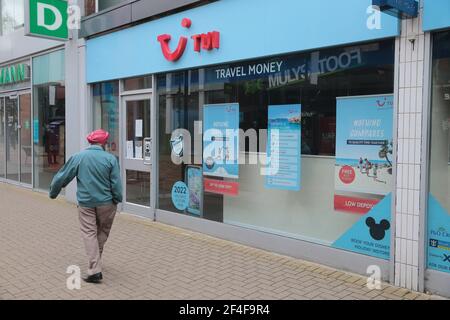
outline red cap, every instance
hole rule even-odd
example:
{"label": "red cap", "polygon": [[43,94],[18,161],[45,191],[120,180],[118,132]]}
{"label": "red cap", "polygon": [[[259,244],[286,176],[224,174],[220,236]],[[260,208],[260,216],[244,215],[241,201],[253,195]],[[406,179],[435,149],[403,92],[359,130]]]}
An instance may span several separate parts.
{"label": "red cap", "polygon": [[107,142],[109,138],[109,133],[105,131],[100,129],[93,132],[87,137],[88,142],[91,144],[98,144],[105,145]]}

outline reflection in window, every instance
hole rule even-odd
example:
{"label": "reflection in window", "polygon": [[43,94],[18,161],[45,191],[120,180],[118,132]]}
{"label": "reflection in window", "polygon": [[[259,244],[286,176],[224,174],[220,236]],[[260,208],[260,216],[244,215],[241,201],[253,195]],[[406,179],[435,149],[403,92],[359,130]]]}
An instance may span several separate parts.
{"label": "reflection in window", "polygon": [[93,99],[94,121],[94,129],[102,129],[107,131],[110,133],[110,137],[106,146],[106,150],[119,158],[119,148],[120,144],[119,131],[119,82],[106,82],[93,85]]}
{"label": "reflection in window", "polygon": [[1,19],[1,23],[0,28],[1,26],[0,34],[5,35],[9,34],[23,27],[24,23],[24,0],[0,0]]}
{"label": "reflection in window", "polygon": [[439,33],[434,35],[433,54],[433,61],[432,106],[431,143],[430,185],[430,189],[431,193],[436,199],[446,210],[450,212],[450,32]]}
{"label": "reflection in window", "polygon": [[43,190],[48,190],[54,176],[65,163],[65,67],[64,50],[60,50],[33,59],[33,69],[37,77],[33,77],[33,127],[34,131],[33,135],[34,149],[34,187]]}
{"label": "reflection in window", "polygon": [[85,0],[85,16],[88,16],[95,13],[115,6],[120,4],[121,3],[125,2],[125,0]]}
{"label": "reflection in window", "polygon": [[[171,187],[178,181],[184,181],[186,176],[186,165],[175,165],[171,158],[171,133],[176,129],[185,129],[190,132],[193,141],[202,144],[202,138],[194,129],[194,121],[202,121],[204,104],[239,103],[239,127],[244,130],[253,129],[257,131],[268,129],[268,111],[270,105],[302,104],[302,144],[300,158],[302,154],[302,188],[300,192],[265,189],[265,177],[260,174],[262,165],[245,164],[239,166],[239,179],[225,181],[239,183],[239,196],[230,196],[204,192],[202,218],[324,244],[330,245],[362,217],[358,215],[338,212],[334,208],[335,184],[336,118],[336,102],[339,97],[385,94],[392,94],[394,81],[394,41],[388,40],[363,45],[333,48],[313,52],[289,55],[159,75],[156,83],[159,105],[159,193],[158,204],[160,209],[182,213],[175,208],[171,199]],[[250,155],[247,138],[244,150],[240,150],[240,158]],[[191,143],[192,160],[202,158],[202,154],[193,154],[194,143]],[[258,146],[258,154],[264,158],[266,151],[265,146]]]}

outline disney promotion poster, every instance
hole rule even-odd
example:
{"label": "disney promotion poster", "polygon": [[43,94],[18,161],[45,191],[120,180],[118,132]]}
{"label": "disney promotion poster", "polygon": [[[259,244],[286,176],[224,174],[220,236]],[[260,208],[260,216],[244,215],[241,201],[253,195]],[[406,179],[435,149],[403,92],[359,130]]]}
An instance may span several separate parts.
{"label": "disney promotion poster", "polygon": [[334,206],[336,211],[362,215],[360,219],[334,242],[332,246],[341,249],[371,256],[386,260],[390,260],[391,224],[391,217],[393,178],[392,174],[393,108],[393,95],[382,95],[380,96],[373,96],[342,98],[337,100],[337,124],[335,178],[335,193]]}
{"label": "disney promotion poster", "polygon": [[203,158],[203,174],[206,176],[212,176],[216,177],[238,179],[239,177],[239,104],[234,103],[224,104],[204,105],[203,114],[203,145],[204,149]]}
{"label": "disney promotion poster", "polygon": [[335,210],[363,214],[370,211],[381,199],[392,191],[393,181],[393,95],[383,95],[381,96],[370,96],[343,98],[337,98],[336,158],[335,171]]}

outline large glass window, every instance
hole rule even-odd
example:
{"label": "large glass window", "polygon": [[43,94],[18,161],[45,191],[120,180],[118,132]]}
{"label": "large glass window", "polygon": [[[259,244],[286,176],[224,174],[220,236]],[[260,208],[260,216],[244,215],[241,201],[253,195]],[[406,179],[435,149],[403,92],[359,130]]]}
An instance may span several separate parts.
{"label": "large glass window", "polygon": [[106,150],[119,158],[120,137],[119,136],[119,82],[106,82],[106,83],[93,84],[93,99],[94,121],[94,129],[104,129],[110,133],[110,137],[106,146]]}
{"label": "large glass window", "polygon": [[434,35],[433,47],[433,63],[431,121],[431,144],[430,167],[430,194],[428,216],[428,264],[429,268],[440,271],[450,273],[450,129],[450,32],[442,32]]}
{"label": "large glass window", "polygon": [[33,59],[33,93],[34,105],[33,124],[34,132],[33,136],[34,144],[34,187],[43,190],[48,190],[54,176],[65,162],[65,63],[64,50],[61,50],[37,57]]}
{"label": "large glass window", "polygon": [[[336,152],[337,112],[337,101],[342,97],[388,95],[393,93],[394,75],[394,41],[388,41],[324,50],[166,74],[157,76],[157,91],[159,106],[159,188],[158,208],[165,210],[200,216],[207,219],[324,244],[331,245],[365,216],[360,213],[346,212],[336,209]],[[195,121],[202,121],[204,128],[209,120],[204,118],[208,108],[208,117],[213,113],[210,108],[220,104],[228,104],[230,108],[217,107],[223,109],[222,117],[216,114],[213,122],[219,126],[232,122],[227,113],[237,109],[236,121],[242,131],[255,130],[259,141],[264,141],[272,124],[284,128],[301,126],[301,131],[292,146],[279,144],[280,148],[285,147],[286,154],[293,155],[293,162],[283,164],[295,171],[297,159],[301,158],[301,191],[293,191],[286,188],[270,188],[265,176],[261,174],[270,143],[251,145],[249,139],[240,142],[239,158],[247,160],[238,167],[238,177],[231,178],[205,175],[198,183],[198,174],[185,164],[179,165],[174,159],[180,140],[173,130],[186,129],[192,137],[190,144],[183,140],[184,154],[191,145],[191,163],[202,169],[203,151],[194,147],[202,144],[204,138],[195,126]],[[384,175],[391,181],[392,170],[391,141],[383,141],[383,154],[377,152],[376,159],[362,159],[362,164],[354,163],[353,173],[372,184],[382,185],[387,192],[379,192],[369,197],[374,202],[380,202],[391,191],[391,182],[383,181]],[[174,206],[172,188],[177,181],[183,181],[194,190],[190,195],[191,208],[179,210]],[[281,117],[291,124],[281,126],[282,120],[276,118],[275,111],[283,110],[288,105],[294,106]],[[249,158],[255,155],[263,159],[257,164],[250,164]],[[293,131],[285,136],[292,139],[298,131]],[[379,109],[393,105],[380,102]],[[379,239],[384,238],[384,231],[388,230],[387,223],[380,222],[386,227]],[[362,107],[355,106],[355,111],[361,113]],[[392,133],[392,125],[385,130]],[[295,145],[301,136],[301,145]],[[302,113],[296,114],[300,105]],[[200,186],[201,192],[195,191]]]}
{"label": "large glass window", "polygon": [[0,24],[0,35],[5,35],[13,32],[17,30],[22,27],[23,27],[24,23],[24,0],[0,0],[1,21]]}
{"label": "large glass window", "polygon": [[125,2],[125,0],[85,0],[85,15],[87,16],[95,13],[115,6],[120,4],[121,3]]}

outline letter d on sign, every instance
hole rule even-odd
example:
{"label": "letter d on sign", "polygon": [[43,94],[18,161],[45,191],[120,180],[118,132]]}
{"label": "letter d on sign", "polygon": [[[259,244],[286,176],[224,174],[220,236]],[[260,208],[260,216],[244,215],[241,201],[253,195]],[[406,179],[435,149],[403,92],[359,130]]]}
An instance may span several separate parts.
{"label": "letter d on sign", "polygon": [[[54,31],[59,29],[62,25],[63,21],[62,16],[58,9],[51,5],[46,4],[42,3],[38,3],[37,6],[37,17],[38,21],[37,22],[38,26],[43,27],[50,31]],[[53,24],[46,24],[46,21],[51,20],[51,16],[52,14],[54,20]]]}
{"label": "letter d on sign", "polygon": [[28,36],[47,38],[66,41],[69,37],[69,25],[73,28],[73,23],[69,21],[69,14],[72,15],[74,10],[69,10],[68,1],[62,0],[25,0],[25,11],[24,9],[25,17],[25,34]]}

